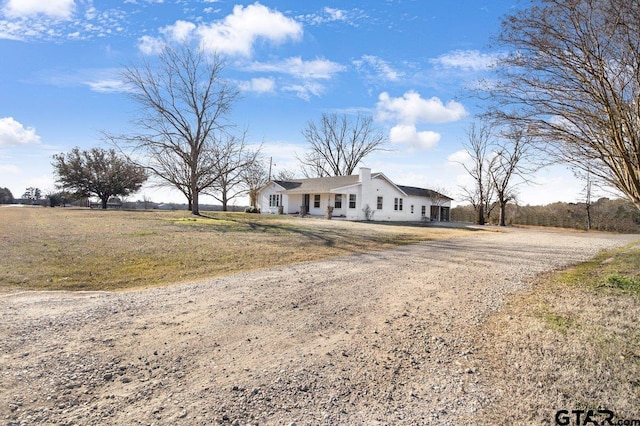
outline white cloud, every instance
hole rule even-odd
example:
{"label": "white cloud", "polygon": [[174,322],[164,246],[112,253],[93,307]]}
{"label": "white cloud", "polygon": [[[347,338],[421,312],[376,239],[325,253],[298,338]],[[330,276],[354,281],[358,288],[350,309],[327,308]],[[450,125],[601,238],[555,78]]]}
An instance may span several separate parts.
{"label": "white cloud", "polygon": [[19,24],[3,20],[0,20],[0,39],[17,40],[21,40],[22,36],[20,35],[22,28]]}
{"label": "white cloud", "polygon": [[304,82],[301,84],[295,84],[289,85],[284,87],[283,90],[293,92],[300,98],[306,101],[310,100],[312,95],[318,97],[324,92],[324,86],[316,82],[311,81],[309,82]]}
{"label": "white cloud", "polygon": [[185,43],[191,39],[192,35],[196,28],[196,25],[190,22],[179,20],[172,25],[166,26],[159,31],[164,34],[168,39],[176,41],[180,43]]}
{"label": "white cloud", "polygon": [[333,22],[347,23],[347,25],[356,26],[359,20],[368,18],[367,14],[363,11],[359,9],[355,9],[347,10],[328,7],[324,7],[321,12],[302,15],[297,18],[311,25],[320,25]]}
{"label": "white cloud", "polygon": [[401,97],[393,98],[386,92],[381,93],[376,107],[378,120],[396,122],[390,131],[389,138],[392,143],[403,144],[411,150],[418,149],[429,149],[435,147],[440,139],[440,134],[430,130],[419,131],[415,125],[419,123],[444,123],[459,120],[466,116],[467,112],[463,105],[454,101],[449,101],[446,105],[438,98],[423,99],[420,94],[414,91],[408,91]]}
{"label": "white cloud", "polygon": [[431,131],[417,131],[415,125],[399,124],[391,128],[389,136],[391,143],[406,145],[411,150],[415,149],[424,150],[430,149],[436,146],[441,137],[439,133]]}
{"label": "white cloud", "polygon": [[291,75],[299,78],[308,79],[331,79],[336,73],[346,70],[343,65],[324,59],[317,59],[309,61],[305,61],[298,57],[292,57],[280,62],[266,63],[254,63],[246,67],[246,70],[264,72],[277,72]]}
{"label": "white cloud", "polygon": [[338,73],[346,69],[343,65],[324,59],[317,59],[309,61],[305,61],[298,57],[293,57],[282,61],[269,63],[254,63],[247,65],[244,70],[254,72],[274,72],[284,74],[292,77],[296,80],[284,85],[282,90],[295,93],[300,98],[309,102],[312,96],[319,96],[324,93],[325,87],[317,80],[327,80],[331,79]]}
{"label": "white cloud", "polygon": [[364,73],[373,79],[387,81],[397,81],[404,75],[402,72],[395,70],[385,61],[378,57],[371,55],[363,55],[360,59],[352,61],[353,63],[359,71]]}
{"label": "white cloud", "polygon": [[201,46],[206,50],[232,55],[238,55],[248,57],[252,55],[253,45],[258,39],[264,39],[274,43],[281,43],[289,39],[298,40],[302,37],[303,31],[301,24],[277,11],[273,11],[257,2],[248,6],[236,5],[233,9],[233,13],[229,15],[222,21],[207,25],[201,25],[195,30],[200,38]]}
{"label": "white cloud", "polygon": [[0,164],[0,174],[17,174],[21,173],[21,172],[20,168],[14,165],[6,165]]}
{"label": "white cloud", "polygon": [[307,79],[329,79],[333,77],[333,75],[339,72],[344,71],[345,67],[337,63],[324,59],[317,59],[310,61],[304,61],[299,57],[286,59],[285,65],[289,67],[290,73],[296,76]]}
{"label": "white cloud", "polygon": [[110,9],[98,10],[94,7],[92,1],[85,0],[79,1],[75,0],[11,0],[5,5],[0,14],[6,19],[0,19],[0,39],[27,40],[33,39],[44,40],[70,39],[75,40],[85,40],[94,37],[104,37],[117,33],[122,34],[126,33],[127,12],[118,7]]}
{"label": "white cloud", "polygon": [[415,124],[420,122],[427,123],[442,123],[460,120],[468,114],[463,105],[454,101],[449,101],[445,106],[439,98],[435,97],[428,99],[421,98],[420,94],[414,91],[408,91],[402,97],[396,98],[391,98],[387,92],[380,93],[377,105],[377,115],[379,120],[396,120],[406,124]]}
{"label": "white cloud", "polygon": [[329,17],[332,21],[341,21],[346,20],[346,13],[344,10],[331,8],[329,7],[325,7],[324,10],[325,12]]}
{"label": "white cloud", "polygon": [[145,35],[145,36],[140,37],[138,45],[139,50],[146,55],[159,54],[165,46],[165,42],[161,39]]}
{"label": "white cloud", "polygon": [[317,25],[329,22],[336,21],[347,21],[347,13],[345,10],[325,7],[322,13],[306,15],[304,19],[313,25]]}
{"label": "white cloud", "polygon": [[458,50],[440,56],[430,61],[433,63],[448,68],[459,68],[465,71],[483,71],[488,69],[495,65],[499,59],[499,55],[493,54],[486,54],[482,53],[477,50]]}
{"label": "white cloud", "polygon": [[160,54],[168,42],[185,43],[191,40],[197,28],[195,24],[187,21],[179,20],[173,24],[160,28],[159,31],[164,37],[155,37],[147,35],[141,36],[138,40],[138,48],[144,55],[155,55]]}
{"label": "white cloud", "polygon": [[132,91],[131,87],[127,86],[122,80],[113,78],[100,79],[102,80],[88,81],[84,82],[85,85],[89,86],[92,91],[102,93],[115,93],[130,92]]}
{"label": "white cloud", "polygon": [[252,78],[251,80],[239,83],[239,87],[241,91],[248,92],[254,92],[262,94],[267,93],[275,93],[276,84],[273,78]]}
{"label": "white cloud", "polygon": [[3,118],[0,118],[0,146],[9,146],[33,144],[40,144],[40,136],[37,135],[35,129],[31,127],[25,127],[19,122],[13,119],[13,117],[7,117]]}
{"label": "white cloud", "polygon": [[464,150],[459,150],[451,154],[447,157],[447,161],[458,164],[471,164],[469,163],[473,161],[472,160],[471,156],[468,151],[463,149]]}
{"label": "white cloud", "polygon": [[45,15],[52,18],[67,19],[71,18],[75,8],[74,0],[9,0],[6,4],[3,10],[4,14],[9,18],[14,18],[27,17],[37,15]]}

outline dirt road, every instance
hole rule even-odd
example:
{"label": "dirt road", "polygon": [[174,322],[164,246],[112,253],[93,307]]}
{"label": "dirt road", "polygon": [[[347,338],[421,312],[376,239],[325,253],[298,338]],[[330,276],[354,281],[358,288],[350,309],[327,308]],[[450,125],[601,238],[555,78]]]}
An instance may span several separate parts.
{"label": "dirt road", "polygon": [[297,424],[455,424],[490,400],[491,389],[482,388],[480,377],[492,374],[475,355],[474,341],[492,344],[476,334],[489,314],[500,308],[505,295],[523,289],[534,275],[587,259],[602,249],[617,247],[639,238],[631,236],[552,231],[514,230],[502,233],[471,233],[466,237],[417,244],[386,251],[236,275],[205,282],[124,293],[21,293],[0,296],[0,423],[10,425],[33,424],[87,425],[92,424],[196,425]]}

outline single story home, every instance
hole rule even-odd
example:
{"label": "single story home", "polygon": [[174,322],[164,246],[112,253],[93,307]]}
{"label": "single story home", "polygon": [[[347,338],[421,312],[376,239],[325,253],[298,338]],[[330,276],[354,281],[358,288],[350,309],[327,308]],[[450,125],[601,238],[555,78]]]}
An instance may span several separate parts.
{"label": "single story home", "polygon": [[349,220],[405,221],[429,220],[434,221],[449,221],[450,216],[451,198],[431,190],[415,187],[396,185],[382,173],[372,173],[370,168],[361,168],[358,175],[289,180],[285,181],[277,180],[271,181],[259,190],[257,195],[258,207],[263,214],[295,214],[337,217],[343,217]]}

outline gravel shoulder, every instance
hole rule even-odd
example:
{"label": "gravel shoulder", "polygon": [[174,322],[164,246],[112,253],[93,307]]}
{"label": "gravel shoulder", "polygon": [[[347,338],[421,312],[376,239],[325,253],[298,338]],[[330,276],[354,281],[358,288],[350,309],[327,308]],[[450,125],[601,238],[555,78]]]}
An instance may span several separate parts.
{"label": "gravel shoulder", "polygon": [[500,309],[506,295],[526,288],[533,276],[590,258],[598,252],[637,240],[638,236],[541,230],[511,229],[406,246],[382,252],[355,255],[235,275],[209,281],[140,291],[109,293],[26,292],[0,295],[0,423],[9,425],[44,424],[244,425],[249,424],[457,424],[491,401],[491,389],[484,388],[480,379],[492,374],[475,355],[478,343],[492,344],[477,334],[490,314]]}

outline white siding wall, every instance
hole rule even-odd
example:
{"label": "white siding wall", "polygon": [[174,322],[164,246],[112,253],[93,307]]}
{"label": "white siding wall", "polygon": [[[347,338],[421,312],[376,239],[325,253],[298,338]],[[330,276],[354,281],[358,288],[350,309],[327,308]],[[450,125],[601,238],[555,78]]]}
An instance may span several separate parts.
{"label": "white siding wall", "polygon": [[303,198],[301,194],[283,194],[283,199],[284,213],[289,214],[299,213],[300,207],[303,203]]}
{"label": "white siding wall", "polygon": [[[311,193],[309,199],[309,214],[315,216],[321,216],[326,213],[326,209],[329,204],[329,194],[315,194]],[[316,197],[320,198],[319,199],[319,204],[316,208]]]}
{"label": "white siding wall", "polygon": [[342,217],[346,217],[347,213],[348,205],[348,196],[345,194],[339,194],[341,196],[341,208],[335,207],[335,201],[337,194],[331,194],[331,203],[330,205],[334,206],[333,214],[334,218],[335,216]]}
{"label": "white siding wall", "polygon": [[[278,207],[273,206],[269,206],[270,196],[278,194],[278,191],[280,191],[283,189],[279,186],[272,182],[266,187],[261,190],[258,194],[258,206],[262,214],[278,214]],[[286,201],[287,196],[280,195],[281,199],[280,204],[283,205],[283,197]]]}
{"label": "white siding wall", "polygon": [[[376,221],[411,221],[430,220],[430,212],[432,204],[428,198],[422,197],[407,196],[398,191],[394,186],[381,177],[369,180],[365,180],[362,184],[347,188],[342,191],[342,208],[335,208],[332,216],[342,216],[349,220],[366,220],[363,210],[367,204],[374,213],[372,219]],[[284,214],[291,214],[298,213],[303,203],[303,194],[281,194],[282,188],[274,183],[270,184],[258,193],[258,206],[264,214],[278,214],[278,207],[269,207],[270,195],[279,194],[281,198]],[[316,216],[325,216],[327,206],[335,206],[335,194],[320,194],[320,207],[315,207],[315,194],[309,194],[309,214]],[[355,208],[350,208],[349,195],[356,195],[356,203]],[[402,199],[402,210],[395,208],[395,198]],[[382,197],[382,209],[378,209],[377,197]],[[450,207],[451,202],[443,203],[443,207]],[[422,216],[422,206],[425,206],[425,217]],[[413,212],[410,210],[413,204]]]}
{"label": "white siding wall", "polygon": [[[398,221],[419,220],[421,215],[411,215],[409,210],[410,206],[409,197],[404,195],[384,179],[380,178],[372,180],[369,186],[369,192],[363,202],[363,206],[367,204],[375,212],[372,219],[379,221]],[[403,198],[402,206],[402,210],[394,210],[394,198]],[[382,209],[378,209],[378,197],[382,197]]]}

